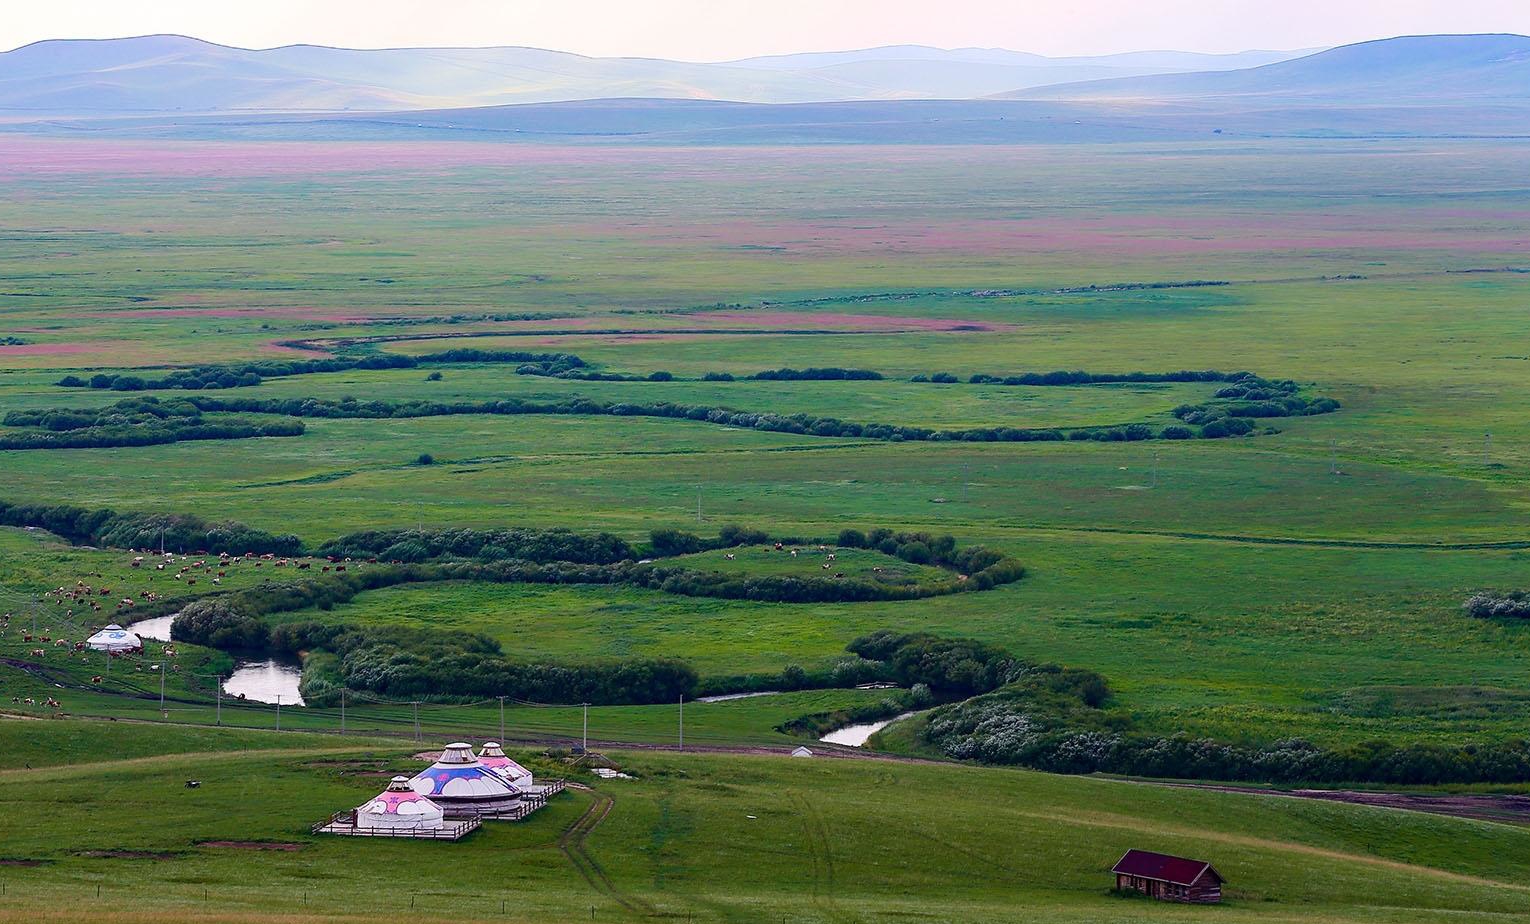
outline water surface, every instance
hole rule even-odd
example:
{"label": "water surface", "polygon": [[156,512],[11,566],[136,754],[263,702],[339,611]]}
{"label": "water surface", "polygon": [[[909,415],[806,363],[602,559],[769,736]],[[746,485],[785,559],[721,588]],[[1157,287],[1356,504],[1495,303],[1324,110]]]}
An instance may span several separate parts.
{"label": "water surface", "polygon": [[284,705],[305,705],[298,688],[301,678],[301,665],[295,661],[273,658],[261,660],[249,660],[237,662],[235,670],[223,683],[223,690],[226,695],[237,696],[241,694],[249,701],[265,703],[280,703]]}
{"label": "water surface", "polygon": [[821,742],[854,747],[864,746],[866,742],[872,735],[893,723],[914,716],[916,712],[907,712],[886,720],[846,726],[826,734],[819,739]]}

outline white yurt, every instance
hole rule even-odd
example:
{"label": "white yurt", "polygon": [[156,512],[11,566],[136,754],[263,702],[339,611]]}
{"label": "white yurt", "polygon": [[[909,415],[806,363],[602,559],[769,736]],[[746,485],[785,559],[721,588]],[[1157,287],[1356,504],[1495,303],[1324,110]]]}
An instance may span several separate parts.
{"label": "white yurt", "polygon": [[395,776],[385,791],[357,809],[356,828],[361,829],[423,830],[434,830],[445,827],[444,812],[432,800],[414,790],[405,776]]}
{"label": "white yurt", "polygon": [[534,785],[533,774],[526,768],[507,756],[499,744],[494,742],[488,742],[480,749],[479,756],[480,763],[519,788],[524,789]]}
{"label": "white yurt", "polygon": [[86,644],[89,649],[114,653],[121,653],[141,651],[144,645],[138,635],[116,624],[109,624],[88,638]]}
{"label": "white yurt", "polygon": [[416,793],[427,797],[443,809],[462,814],[496,814],[515,806],[523,795],[520,789],[481,763],[474,754],[470,744],[454,743],[446,746],[437,761],[408,782]]}

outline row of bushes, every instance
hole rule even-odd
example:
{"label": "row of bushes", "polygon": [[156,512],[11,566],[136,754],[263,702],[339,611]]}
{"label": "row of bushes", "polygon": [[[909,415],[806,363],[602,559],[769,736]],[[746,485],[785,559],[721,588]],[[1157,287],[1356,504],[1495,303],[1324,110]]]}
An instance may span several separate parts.
{"label": "row of bushes", "polygon": [[[1006,376],[998,376],[980,373],[971,375],[968,380],[971,384],[993,384],[1011,386],[1071,386],[1093,384],[1128,383],[1166,383],[1231,382],[1255,376],[1248,372],[1235,372],[1229,373],[1213,370],[1185,370],[1157,373],[1136,371],[1125,373],[1092,373],[1080,370],[1057,370],[1043,373],[1032,372]],[[915,376],[915,381],[923,380],[942,383],[955,383],[958,379],[949,373],[938,373],[928,376]]]}
{"label": "row of bushes", "polygon": [[37,428],[41,431],[0,434],[0,449],[101,448],[154,445],[196,440],[219,440],[302,435],[306,428],[298,421],[257,422],[244,420],[206,421],[201,410],[185,401],[164,402],[149,397],[124,400],[104,408],[88,409],[60,408],[8,412],[0,421],[5,427]]}
{"label": "row of bushes", "polygon": [[515,663],[505,657],[497,641],[476,633],[387,627],[364,627],[307,622],[270,626],[226,599],[204,599],[187,605],[172,623],[172,637],[179,641],[238,651],[256,650],[310,653],[302,687],[311,704],[326,705],[345,689],[393,697],[412,696],[462,700],[501,695],[523,700],[621,705],[672,702],[682,695],[692,695],[698,683],[694,670],[682,662],[662,659],[630,659],[617,662],[574,665]]}
{"label": "row of bushes", "polygon": [[232,521],[217,523],[186,514],[120,514],[108,508],[92,509],[70,505],[19,505],[0,500],[0,525],[47,530],[71,542],[109,548],[134,549],[158,548],[162,544],[168,550],[184,552],[193,551],[293,555],[302,552],[302,542],[295,535],[277,535]]}
{"label": "row of bushes", "polygon": [[237,421],[185,422],[152,425],[141,424],[84,428],[61,433],[49,432],[32,432],[0,435],[0,450],[75,449],[96,449],[161,445],[186,441],[251,439],[256,438],[301,436],[305,431],[303,424],[296,421],[283,421],[259,423]]}
{"label": "row of bushes", "polygon": [[264,379],[359,369],[399,369],[434,363],[516,363],[523,374],[552,375],[585,366],[585,361],[571,354],[467,349],[455,349],[416,357],[399,354],[379,353],[355,356],[283,361],[271,360],[238,364],[207,365],[173,371],[161,378],[145,378],[139,375],[98,373],[87,379],[70,374],[58,382],[60,386],[129,392],[156,389],[181,389],[190,390],[221,389],[259,385]]}
{"label": "row of bushes", "polygon": [[[499,583],[624,584],[683,595],[780,602],[843,602],[914,599],[986,589],[1020,580],[1026,571],[1021,563],[979,546],[959,548],[953,537],[882,530],[844,532],[840,538],[855,540],[855,547],[881,547],[906,559],[962,572],[946,581],[901,585],[852,580],[717,573],[636,560],[641,551],[610,533],[583,534],[564,529],[502,528],[498,529],[378,530],[353,533],[322,543],[315,553],[334,557],[379,559],[385,566],[286,584],[266,583],[246,593],[242,612],[263,614],[345,602],[362,591],[395,584],[453,580],[475,580]],[[14,505],[0,500],[0,525],[44,528],[74,543],[128,549],[163,547],[181,551],[298,555],[310,552],[296,535],[278,536],[234,522],[211,523],[194,516],[163,514],[122,514],[67,505]],[[660,558],[769,541],[767,533],[728,525],[712,540],[668,529],[652,532],[649,554]]]}
{"label": "row of bushes", "polygon": [[465,558],[489,562],[512,560],[541,563],[562,561],[586,564],[609,564],[638,557],[632,545],[610,533],[585,534],[566,529],[499,528],[493,529],[453,528],[436,530],[412,529],[373,530],[352,533],[325,542],[316,549],[320,555],[342,558],[376,558],[391,562],[416,563],[446,557]]}
{"label": "row of bushes", "polygon": [[1023,766],[1056,773],[1113,773],[1137,776],[1236,781],[1357,783],[1421,785],[1523,782],[1530,779],[1530,743],[1518,741],[1490,745],[1370,742],[1328,749],[1296,738],[1265,745],[1244,745],[1182,735],[1159,736],[1138,731],[1130,714],[1102,708],[1110,694],[1102,677],[1091,671],[1017,662],[1006,685],[996,692],[940,709],[921,730],[922,739],[952,757]]}
{"label": "row of bushes", "polygon": [[736,411],[727,408],[658,402],[654,403],[605,402],[576,396],[554,401],[535,401],[517,398],[471,402],[329,400],[312,398],[266,399],[197,397],[192,399],[204,411],[283,414],[292,417],[394,419],[468,414],[640,416],[690,420],[746,429],[828,437],[859,438],[890,441],[1049,442],[1068,440],[1126,441],[1157,439],[1217,438],[1251,432],[1254,426],[1246,421],[1223,420],[1218,427],[1196,431],[1175,424],[1158,430],[1144,424],[1066,430],[990,427],[939,431],[922,427],[854,422],[807,414],[784,415]]}
{"label": "row of bushes", "polygon": [[885,377],[880,373],[871,370],[855,369],[847,369],[836,367],[811,367],[804,369],[783,368],[758,372],[748,377],[753,380],[772,381],[826,381],[849,380],[881,380]]}

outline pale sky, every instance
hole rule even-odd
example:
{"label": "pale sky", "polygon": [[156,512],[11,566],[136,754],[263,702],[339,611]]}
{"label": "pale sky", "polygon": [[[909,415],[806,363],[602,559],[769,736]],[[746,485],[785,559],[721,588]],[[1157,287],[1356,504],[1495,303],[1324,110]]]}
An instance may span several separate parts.
{"label": "pale sky", "polygon": [[1530,32],[1530,0],[0,0],[0,49],[49,38],[95,38],[173,32],[243,47],[261,48],[298,42],[350,47],[527,45],[601,56],[641,56],[706,61],[799,51],[834,50],[907,43],[952,47],[1001,47],[1056,56],[1164,49],[1213,52],[1328,46],[1395,35],[1443,32]]}

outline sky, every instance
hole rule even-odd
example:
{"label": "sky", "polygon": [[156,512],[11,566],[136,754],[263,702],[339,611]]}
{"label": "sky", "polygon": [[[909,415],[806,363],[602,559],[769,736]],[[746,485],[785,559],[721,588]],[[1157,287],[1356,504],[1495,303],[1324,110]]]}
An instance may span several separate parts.
{"label": "sky", "polygon": [[1051,55],[1080,55],[1163,49],[1210,52],[1323,47],[1394,35],[1445,32],[1530,32],[1530,0],[433,0],[431,0],[0,0],[0,49],[51,38],[101,38],[172,32],[251,49],[303,42],[350,47],[526,45],[600,56],[641,56],[706,62],[788,52],[834,50],[909,43],[949,47],[999,47]]}

